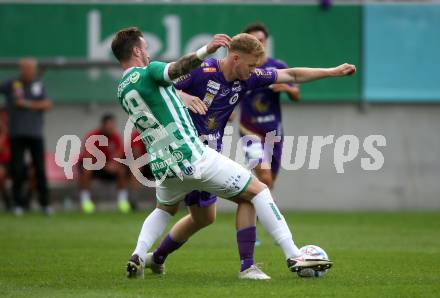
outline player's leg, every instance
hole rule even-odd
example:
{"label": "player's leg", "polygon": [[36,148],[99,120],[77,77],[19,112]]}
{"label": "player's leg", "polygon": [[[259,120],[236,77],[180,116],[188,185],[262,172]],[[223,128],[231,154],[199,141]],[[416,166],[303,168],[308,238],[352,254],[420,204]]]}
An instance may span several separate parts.
{"label": "player's leg", "polygon": [[329,261],[319,260],[310,261],[301,259],[302,254],[294,242],[289,228],[284,218],[277,207],[267,186],[256,178],[251,176],[249,172],[237,163],[212,150],[204,166],[209,170],[202,174],[209,178],[204,180],[203,178],[200,186],[202,190],[213,192],[224,197],[236,197],[251,202],[254,206],[259,220],[265,229],[281,247],[288,261],[289,269],[294,271],[304,267],[308,267],[325,266],[329,265]]}
{"label": "player's leg", "polygon": [[14,213],[17,215],[22,215],[27,206],[26,202],[24,201],[23,190],[23,183],[25,175],[25,168],[24,155],[26,148],[25,140],[22,138],[11,138],[11,161],[11,165],[12,187],[12,192],[14,203]]}
{"label": "player's leg", "polygon": [[127,276],[130,278],[143,277],[144,267],[146,262],[148,251],[154,243],[163,233],[171,218],[175,215],[178,210],[178,203],[173,205],[166,205],[158,203],[155,209],[145,219],[140,232],[135,250],[133,251],[132,255],[127,264]]}
{"label": "player's leg", "polygon": [[236,215],[236,236],[238,249],[240,260],[240,267],[239,278],[243,279],[266,280],[271,278],[255,265],[254,260],[254,251],[256,240],[256,214],[254,206],[249,201],[243,200],[237,198],[235,201],[238,205]]}
{"label": "player's leg", "polygon": [[205,192],[194,191],[185,196],[185,202],[188,207],[189,214],[180,219],[171,229],[169,233],[163,238],[159,246],[154,253],[147,255],[146,266],[150,268],[155,273],[160,274],[164,274],[164,263],[168,255],[178,249],[194,234],[201,229],[213,223],[216,217],[216,205],[215,207],[216,195]]}
{"label": "player's leg", "polygon": [[146,262],[148,251],[157,239],[161,236],[172,217],[178,210],[178,205],[188,192],[192,185],[187,183],[183,183],[178,179],[166,179],[160,184],[156,186],[156,191],[157,205],[155,210],[151,212],[144,222],[139,235],[136,247],[127,265],[128,278],[143,276],[144,267]]}
{"label": "player's leg", "polygon": [[107,171],[111,172],[115,176],[117,180],[117,205],[119,210],[123,213],[127,213],[131,211],[131,208],[128,196],[128,188],[129,180],[127,167],[124,165],[115,161],[112,161],[107,163],[106,167]]}
{"label": "player's leg", "polygon": [[6,183],[8,174],[7,173],[7,164],[5,163],[0,163],[0,197],[1,195],[4,203],[5,209],[6,210],[8,211],[12,208],[10,198],[6,188]]}
{"label": "player's leg", "polygon": [[270,189],[274,188],[273,187],[274,180],[273,177],[272,172],[269,165],[261,163],[257,165],[254,170],[257,178],[263,183]]}
{"label": "player's leg", "polygon": [[32,159],[32,163],[34,168],[35,177],[39,200],[42,210],[46,215],[50,215],[53,211],[50,207],[49,195],[48,190],[47,180],[45,166],[44,144],[42,139],[35,139],[29,142],[29,147]]}
{"label": "player's leg", "polygon": [[82,165],[82,163],[79,163],[78,170],[79,175],[80,201],[81,207],[84,213],[93,213],[95,210],[95,206],[91,198],[90,187],[91,189],[91,182],[93,174],[93,172],[94,171],[85,169]]}
{"label": "player's leg", "polygon": [[254,205],[259,220],[265,229],[273,238],[283,251],[287,260],[288,268],[292,271],[297,271],[303,268],[313,267],[322,270],[329,268],[332,263],[327,260],[310,260],[304,259],[299,249],[294,243],[291,232],[284,217],[279,210],[274,201],[270,191],[263,183],[256,178],[253,178],[246,190],[239,195],[240,199],[249,200]]}

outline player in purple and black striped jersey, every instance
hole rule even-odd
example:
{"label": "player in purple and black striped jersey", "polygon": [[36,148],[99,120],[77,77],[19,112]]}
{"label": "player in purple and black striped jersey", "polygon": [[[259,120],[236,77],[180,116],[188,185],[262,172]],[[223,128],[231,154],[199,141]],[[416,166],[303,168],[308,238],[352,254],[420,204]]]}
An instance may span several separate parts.
{"label": "player in purple and black striped jersey", "polygon": [[[299,89],[297,85],[291,84],[273,84],[271,86],[252,90],[247,92],[240,104],[240,132],[241,136],[246,135],[251,138],[253,142],[243,142],[242,146],[244,151],[250,168],[254,168],[256,176],[270,188],[272,188],[280,168],[283,143],[283,132],[280,99],[281,92],[286,92],[290,99],[294,101],[299,100]],[[246,27],[243,32],[253,35],[266,47],[269,34],[267,29],[263,24],[255,23]],[[258,67],[268,70],[288,68],[285,62],[268,57],[265,57],[262,65]],[[265,143],[265,136],[272,132],[272,136],[277,136],[277,141],[269,144],[273,144],[273,148],[265,148],[263,144]]]}
{"label": "player in purple and black striped jersey", "polygon": [[[344,64],[334,68],[297,68],[264,70],[256,67],[264,56],[264,50],[262,45],[254,36],[247,34],[239,34],[232,39],[228,56],[220,60],[208,59],[197,69],[175,81],[175,87],[192,96],[187,98],[183,93],[185,104],[191,110],[190,115],[195,126],[201,136],[210,146],[221,151],[221,139],[228,119],[235,107],[247,91],[271,85],[275,83],[299,83],[311,81],[333,76],[345,76],[355,73],[355,65]],[[187,195],[185,200],[188,205],[192,205],[191,214],[199,219],[200,224],[192,220],[190,214],[184,217],[176,223],[155,252],[148,255],[145,266],[151,268],[154,273],[163,273],[163,265],[167,256],[180,247],[191,235],[212,222],[215,217],[215,196],[205,192],[194,191]],[[256,235],[256,216],[253,201],[231,198],[238,204],[237,215],[237,236],[238,248],[241,261],[241,271],[238,277],[249,279],[266,279],[270,278],[254,265],[253,252]],[[290,240],[291,234],[275,230],[274,238],[286,255],[295,253],[289,251],[292,246]],[[264,216],[259,214],[260,220],[263,224]],[[278,220],[285,221],[281,215]],[[200,208],[194,208],[194,204]]]}

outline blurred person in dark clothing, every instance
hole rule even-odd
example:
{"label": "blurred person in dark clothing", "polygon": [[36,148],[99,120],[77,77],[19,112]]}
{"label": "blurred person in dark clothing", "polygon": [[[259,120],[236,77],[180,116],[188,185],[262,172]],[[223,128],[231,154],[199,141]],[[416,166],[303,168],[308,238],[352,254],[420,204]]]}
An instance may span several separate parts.
{"label": "blurred person in dark clothing", "polygon": [[[127,168],[122,164],[114,160],[116,158],[124,158],[124,149],[122,137],[117,129],[115,116],[111,114],[106,114],[102,116],[100,126],[88,132],[84,139],[84,144],[91,138],[97,136],[102,136],[106,137],[108,141],[108,145],[101,145],[99,141],[95,140],[93,144],[95,152],[89,152],[84,145],[78,162],[79,167],[80,201],[83,212],[88,213],[94,213],[95,209],[95,205],[91,196],[91,182],[93,178],[117,182],[117,206],[120,212],[125,213],[129,213],[131,209],[128,192],[128,179]],[[90,158],[96,165],[99,154],[95,151],[100,151],[105,159],[105,163],[104,167],[98,170],[89,170],[84,167],[84,158]]]}
{"label": "blurred person in dark clothing", "polygon": [[17,78],[13,78],[4,82],[0,86],[0,92],[6,96],[6,104],[8,116],[8,125],[11,148],[11,173],[13,184],[12,188],[15,207],[14,211],[16,215],[20,215],[29,208],[29,202],[23,194],[23,181],[26,177],[25,168],[25,152],[29,151],[32,159],[32,163],[35,170],[39,200],[42,210],[46,214],[50,214],[51,212],[45,168],[43,128],[43,114],[52,107],[52,102],[47,97],[45,88],[41,79],[38,75],[38,68],[37,61],[32,58],[25,58],[20,60],[19,65],[20,74]]}
{"label": "blurred person in dark clothing", "polygon": [[10,159],[10,144],[9,137],[7,132],[6,115],[3,111],[0,111],[0,195],[2,198],[6,210],[10,210],[12,206],[8,192],[7,194],[6,184]]}

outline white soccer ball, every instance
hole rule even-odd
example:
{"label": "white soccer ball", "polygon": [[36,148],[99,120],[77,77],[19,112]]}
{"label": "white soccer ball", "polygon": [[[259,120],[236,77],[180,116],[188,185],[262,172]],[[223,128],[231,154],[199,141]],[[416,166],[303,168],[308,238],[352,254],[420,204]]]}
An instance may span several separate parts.
{"label": "white soccer ball", "polygon": [[[300,248],[300,251],[309,259],[324,259],[329,260],[329,258],[327,254],[323,249],[318,246],[314,245],[307,245]],[[297,272],[298,276],[303,277],[320,277],[326,274],[328,270],[328,269],[322,271],[318,271],[311,268],[305,268]]]}

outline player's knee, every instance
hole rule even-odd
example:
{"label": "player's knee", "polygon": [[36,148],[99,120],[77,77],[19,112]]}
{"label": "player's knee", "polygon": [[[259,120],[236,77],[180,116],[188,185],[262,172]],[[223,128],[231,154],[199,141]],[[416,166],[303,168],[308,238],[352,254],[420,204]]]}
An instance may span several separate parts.
{"label": "player's knee", "polygon": [[269,189],[272,189],[273,185],[273,183],[272,174],[269,172],[263,172],[259,177],[260,181],[266,185]]}
{"label": "player's knee", "polygon": [[216,219],[216,214],[215,212],[213,213],[209,213],[201,217],[196,218],[194,219],[197,225],[201,228],[208,226],[214,223]]}
{"label": "player's knee", "polygon": [[267,185],[259,180],[258,178],[254,177],[253,177],[252,181],[244,193],[241,194],[240,197],[235,200],[236,203],[238,199],[247,201],[251,201],[255,196],[261,192],[266,189],[268,189]]}

